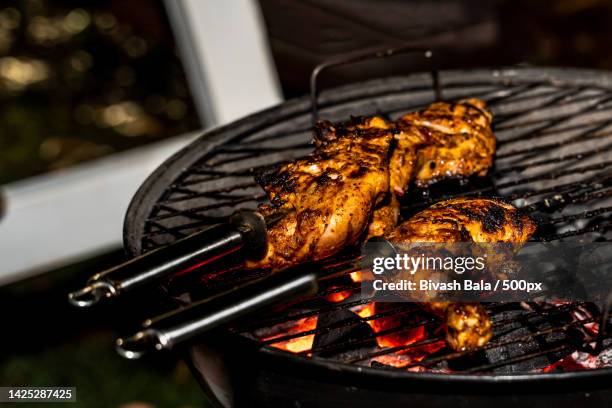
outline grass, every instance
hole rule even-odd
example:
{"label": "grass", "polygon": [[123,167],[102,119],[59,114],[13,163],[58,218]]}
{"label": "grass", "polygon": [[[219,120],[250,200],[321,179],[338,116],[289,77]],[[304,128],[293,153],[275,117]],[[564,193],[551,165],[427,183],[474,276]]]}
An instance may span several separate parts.
{"label": "grass", "polygon": [[[48,348],[32,354],[10,356],[0,363],[0,384],[4,386],[73,386],[77,388],[77,403],[72,406],[87,407],[120,407],[139,402],[146,403],[148,407],[205,407],[209,406],[202,391],[183,362],[171,361],[127,361],[118,356],[112,348],[113,338],[110,332],[93,332],[68,343]],[[48,407],[55,405],[66,407],[66,404],[52,404],[47,403],[38,405]],[[44,337],[39,340],[44,343]]]}

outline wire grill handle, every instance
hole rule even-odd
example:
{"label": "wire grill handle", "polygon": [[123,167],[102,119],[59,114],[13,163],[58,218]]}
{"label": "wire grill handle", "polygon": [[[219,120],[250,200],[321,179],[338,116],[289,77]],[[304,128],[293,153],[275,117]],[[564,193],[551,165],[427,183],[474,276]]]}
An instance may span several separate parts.
{"label": "wire grill handle", "polygon": [[322,72],[332,67],[347,65],[369,60],[389,57],[402,54],[421,53],[430,62],[430,71],[432,78],[432,84],[435,100],[438,101],[442,99],[441,88],[439,78],[439,71],[434,63],[433,54],[432,49],[418,48],[408,45],[403,45],[398,47],[386,47],[382,49],[375,50],[359,51],[338,56],[325,61],[314,68],[310,77],[310,93],[311,105],[312,123],[314,124],[319,120],[318,103],[319,90],[318,83],[318,79]]}

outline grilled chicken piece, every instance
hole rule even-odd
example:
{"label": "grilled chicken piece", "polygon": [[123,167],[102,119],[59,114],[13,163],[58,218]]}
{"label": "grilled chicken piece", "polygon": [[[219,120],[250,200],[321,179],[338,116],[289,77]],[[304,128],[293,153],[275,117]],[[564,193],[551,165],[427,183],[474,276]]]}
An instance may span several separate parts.
{"label": "grilled chicken piece", "polygon": [[[511,205],[495,199],[475,198],[477,199],[459,198],[438,203],[408,219],[385,237],[394,244],[407,244],[423,242],[440,243],[468,242],[485,243],[511,243],[523,245],[536,230],[535,222]],[[492,337],[492,327],[486,311],[482,305],[475,303],[467,304],[447,302],[428,302],[422,304],[426,309],[442,317],[445,321],[447,329],[447,342],[454,350],[469,350],[484,345]]]}
{"label": "grilled chicken piece", "polygon": [[[264,213],[281,208],[292,212],[269,230],[269,246],[267,255],[262,261],[246,264],[251,268],[269,267],[279,269],[302,261],[322,259],[357,241],[369,222],[368,236],[382,235],[391,231],[399,219],[399,204],[396,195],[403,195],[406,187],[414,176],[420,184],[426,184],[444,177],[484,174],[490,166],[495,148],[495,140],[490,129],[491,115],[487,112],[483,102],[474,99],[454,104],[436,103],[422,111],[406,115],[393,126],[378,117],[356,119],[336,127],[327,121],[318,125],[318,136],[315,140],[316,151],[307,158],[281,166],[257,179],[268,194],[272,205],[261,208]],[[393,137],[395,145],[389,161]]]}
{"label": "grilled chicken piece", "polygon": [[[442,179],[455,177],[464,178],[473,175],[484,176],[491,166],[496,147],[496,141],[491,128],[492,116],[487,109],[485,102],[477,99],[468,99],[457,103],[437,102],[420,111],[406,114],[398,120],[396,125],[400,132],[396,136],[398,145],[391,161],[391,183],[395,193],[401,196],[404,192],[407,180],[413,180],[417,186],[424,187]],[[405,157],[399,157],[409,150],[417,151],[415,155],[410,153]]]}
{"label": "grilled chicken piece", "polygon": [[280,209],[288,211],[288,215],[270,228],[268,233],[269,243],[267,255],[262,261],[247,263],[247,268],[266,268],[279,269],[304,261],[318,260],[333,255],[346,246],[356,243],[367,227],[374,207],[385,198],[389,190],[389,154],[393,137],[389,123],[378,117],[354,119],[338,126],[327,122],[318,124],[315,151],[306,158],[283,165],[262,175],[258,180],[270,198],[271,206],[262,208],[263,213]]}
{"label": "grilled chicken piece", "polygon": [[368,229],[367,238],[382,236],[391,233],[397,224],[400,216],[400,204],[395,194],[389,194],[386,200],[379,205],[374,211]]}
{"label": "grilled chicken piece", "polygon": [[483,346],[489,341],[493,334],[491,321],[485,308],[479,303],[432,302],[431,302],[422,304],[425,309],[441,317],[445,321],[446,331],[446,342],[453,350],[460,351],[471,350]]}
{"label": "grilled chicken piece", "polygon": [[535,231],[535,223],[513,206],[498,199],[478,198],[457,198],[437,203],[401,223],[395,230],[385,237],[392,243],[437,242],[442,243],[463,242],[490,243],[498,242],[522,244],[526,242]]}
{"label": "grilled chicken piece", "polygon": [[[420,111],[406,114],[396,122],[395,138],[396,142],[390,161],[390,172],[391,194],[403,196],[409,183],[414,180],[417,186],[424,187],[445,178],[466,178],[473,175],[484,176],[492,165],[496,147],[496,141],[491,128],[492,117],[486,106],[485,102],[477,99],[468,99],[457,103],[437,102]],[[375,236],[381,231],[388,231],[396,225],[399,218],[399,202],[393,198],[374,211],[373,221],[369,230],[369,236]],[[394,220],[391,214],[398,214]]]}

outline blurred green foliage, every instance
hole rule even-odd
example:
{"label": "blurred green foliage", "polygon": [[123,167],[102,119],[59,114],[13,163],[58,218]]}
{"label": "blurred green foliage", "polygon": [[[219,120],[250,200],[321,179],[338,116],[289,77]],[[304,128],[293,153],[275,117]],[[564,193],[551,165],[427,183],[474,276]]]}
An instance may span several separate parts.
{"label": "blurred green foliage", "polygon": [[93,0],[86,2],[70,0],[0,0],[0,184],[69,166],[199,128],[199,124],[161,0],[135,0],[128,2]]}
{"label": "blurred green foliage", "polygon": [[[204,407],[209,406],[204,395],[184,363],[167,362],[161,365],[138,361],[128,361],[119,357],[112,348],[113,338],[108,331],[88,334],[63,345],[50,347],[38,352],[26,355],[15,355],[8,357],[0,367],[0,385],[5,386],[28,386],[32,387],[59,386],[73,386],[77,388],[77,402],[74,406],[82,407],[103,408],[117,407],[138,402],[146,403],[153,407]],[[67,405],[46,403],[37,405],[47,407]]]}

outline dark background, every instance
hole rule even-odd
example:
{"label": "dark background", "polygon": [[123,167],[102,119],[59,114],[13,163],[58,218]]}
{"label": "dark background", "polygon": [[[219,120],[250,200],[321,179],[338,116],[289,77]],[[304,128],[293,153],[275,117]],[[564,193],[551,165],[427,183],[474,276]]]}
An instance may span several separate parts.
{"label": "dark background", "polygon": [[[162,2],[153,0],[109,1],[27,0],[17,1],[0,1],[0,185],[136,147],[202,127],[194,108]],[[588,0],[491,1],[305,0],[260,0],[261,7],[284,94],[288,98],[307,93],[310,70],[329,57],[347,52],[403,43],[434,47],[436,59],[442,68],[528,64],[612,69],[612,1]],[[170,355],[133,363],[121,359],[113,352],[113,338],[156,311],[155,294],[144,295],[127,303],[119,302],[87,312],[70,309],[65,294],[83,283],[88,275],[124,260],[123,252],[117,251],[79,264],[51,271],[33,279],[0,288],[3,351],[0,355],[0,385],[25,386],[76,385],[79,406],[200,406],[206,402],[185,366]],[[413,56],[360,64],[331,71],[324,76],[323,87],[379,76],[403,74],[428,68],[420,58]]]}

